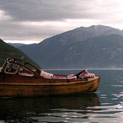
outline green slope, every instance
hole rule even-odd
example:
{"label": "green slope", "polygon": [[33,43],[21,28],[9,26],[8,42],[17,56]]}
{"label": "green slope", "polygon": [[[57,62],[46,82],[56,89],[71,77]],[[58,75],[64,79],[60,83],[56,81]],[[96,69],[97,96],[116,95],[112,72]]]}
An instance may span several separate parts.
{"label": "green slope", "polygon": [[28,56],[18,49],[4,42],[4,41],[0,39],[0,66],[2,66],[6,58],[10,57],[13,58],[21,58],[19,57],[25,56],[25,59],[35,65],[38,66],[36,63],[31,60]]}

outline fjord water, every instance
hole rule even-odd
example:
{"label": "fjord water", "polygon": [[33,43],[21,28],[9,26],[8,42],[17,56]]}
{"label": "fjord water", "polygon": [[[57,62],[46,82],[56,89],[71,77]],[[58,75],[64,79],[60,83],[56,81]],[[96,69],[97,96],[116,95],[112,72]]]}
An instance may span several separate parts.
{"label": "fjord water", "polygon": [[[79,95],[59,96],[45,97],[25,98],[1,98],[0,101],[0,123],[7,123],[5,122],[12,123],[122,123],[123,121],[123,70],[89,70],[89,72],[92,72],[97,74],[101,76],[100,84],[99,88],[96,93],[83,95]],[[67,74],[76,73],[80,71],[78,70],[59,70],[55,71],[47,71],[50,72],[62,74]]]}

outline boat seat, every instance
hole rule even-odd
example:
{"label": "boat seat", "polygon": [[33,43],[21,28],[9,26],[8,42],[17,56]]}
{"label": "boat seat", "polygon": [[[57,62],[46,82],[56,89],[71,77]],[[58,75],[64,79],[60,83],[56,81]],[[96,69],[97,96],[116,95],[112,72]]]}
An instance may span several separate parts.
{"label": "boat seat", "polygon": [[81,74],[80,72],[79,78],[84,79],[84,78],[88,78],[95,77],[95,74],[94,73],[90,73],[89,74],[88,69],[85,69]]}
{"label": "boat seat", "polygon": [[40,76],[44,78],[46,78],[51,79],[53,76],[53,74],[46,72],[42,70],[41,71]]}
{"label": "boat seat", "polygon": [[77,78],[74,74],[64,75],[57,75],[46,72],[42,70],[41,71],[40,76],[44,78],[51,79],[76,79]]}
{"label": "boat seat", "polygon": [[76,79],[77,78],[74,74],[70,74],[68,75],[55,75],[54,74],[53,79]]}

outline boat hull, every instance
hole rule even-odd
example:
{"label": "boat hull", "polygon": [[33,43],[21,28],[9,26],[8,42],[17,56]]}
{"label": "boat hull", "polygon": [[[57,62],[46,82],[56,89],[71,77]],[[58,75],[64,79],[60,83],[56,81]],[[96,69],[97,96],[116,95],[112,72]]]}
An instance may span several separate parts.
{"label": "boat hull", "polygon": [[43,82],[31,82],[31,80],[27,82],[9,82],[0,82],[0,97],[16,97],[20,96],[23,97],[42,96],[59,95],[77,94],[81,94],[94,92],[98,89],[99,85],[100,77],[96,76],[95,78],[90,78],[86,81],[81,80],[73,81],[75,80],[69,81],[63,81],[63,83],[60,79],[59,81],[54,80],[56,82],[51,81]]}

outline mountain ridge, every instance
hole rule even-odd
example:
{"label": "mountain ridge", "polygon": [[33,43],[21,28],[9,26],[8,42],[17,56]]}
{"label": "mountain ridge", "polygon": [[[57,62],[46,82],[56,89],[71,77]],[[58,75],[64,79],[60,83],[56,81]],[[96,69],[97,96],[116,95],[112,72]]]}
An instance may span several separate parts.
{"label": "mountain ridge", "polygon": [[[98,43],[98,45],[96,48],[101,47],[100,45],[103,45],[103,43],[101,44],[96,40],[99,40],[105,44],[106,46],[106,42],[104,41],[107,40],[114,40],[116,36],[116,40],[121,43],[123,38],[123,31],[121,30],[106,26],[100,25],[96,25],[98,26],[92,25],[94,26],[86,27],[81,27],[62,33],[51,37],[38,44],[33,45],[23,46],[22,46],[18,48],[27,54],[35,61],[41,66],[44,68],[70,68],[75,67],[73,68],[84,67],[101,67],[99,66],[106,67],[117,67],[117,65],[115,65],[119,63],[114,64],[113,62],[110,62],[110,64],[106,65],[105,62],[99,60],[94,61],[98,55],[97,49],[93,49],[94,55],[94,57],[90,59],[89,57],[88,57],[90,53],[89,49],[86,50],[83,46],[83,49],[85,49],[85,51],[83,50],[79,47],[79,42],[80,44],[82,43],[86,44],[86,47],[88,47],[88,45],[91,47],[89,44],[91,44],[92,44],[94,48]],[[72,52],[72,49],[71,51],[71,55],[66,52],[66,49],[72,47],[73,45],[73,48],[76,43],[78,47],[78,49],[81,51]],[[82,59],[78,59],[79,62],[77,62],[73,59],[76,59],[77,55],[78,53]],[[100,51],[102,54],[104,59],[107,58],[106,51],[105,53]],[[105,40],[103,40],[101,40],[101,39],[106,36],[108,37]],[[83,52],[87,51],[86,57],[84,56]],[[109,56],[112,55],[113,51],[111,51]],[[120,67],[123,66],[120,61]],[[90,63],[87,64],[87,61],[90,61]],[[121,56],[120,55],[118,59],[120,59]],[[84,57],[85,60],[84,61],[82,57]],[[94,63],[97,64],[99,65],[94,65]],[[94,37],[96,41],[92,41],[94,40]],[[90,42],[88,43],[88,40],[90,40]],[[109,45],[113,44],[110,42],[111,44],[107,44]],[[70,59],[67,61],[68,57]],[[120,38],[119,40],[117,39]],[[66,58],[66,62],[65,60]]]}

